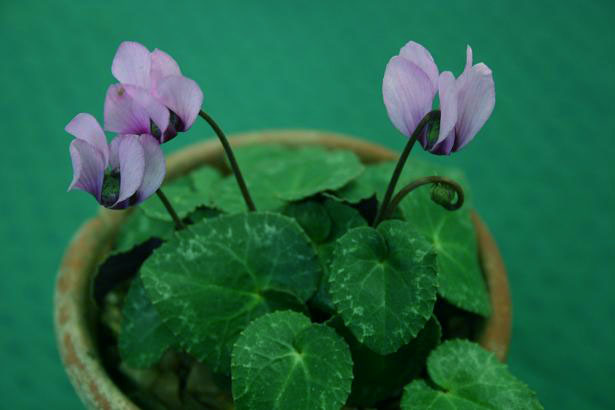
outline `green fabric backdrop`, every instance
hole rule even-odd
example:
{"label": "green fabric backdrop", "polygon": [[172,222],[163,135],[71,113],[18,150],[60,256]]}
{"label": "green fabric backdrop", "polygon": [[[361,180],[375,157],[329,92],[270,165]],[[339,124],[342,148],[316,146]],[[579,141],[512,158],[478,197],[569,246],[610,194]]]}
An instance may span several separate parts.
{"label": "green fabric backdrop", "polygon": [[[614,243],[614,144],[615,3],[608,1],[293,1],[29,1],[0,1],[0,6],[0,110],[2,133],[0,180],[4,194],[0,203],[2,252],[0,275],[0,407],[12,409],[77,409],[81,407],[65,376],[55,346],[51,314],[54,279],[63,248],[83,220],[96,212],[96,204],[86,193],[65,193],[72,174],[67,148],[71,138],[62,128],[77,112],[91,112],[101,120],[105,88],[113,81],[109,64],[120,41],[130,39],[168,51],[204,90],[206,108],[229,133],[267,128],[319,128],[357,135],[396,149],[405,142],[388,121],[381,98],[381,80],[386,62],[410,38],[430,48],[441,69],[463,70],[466,43],[472,44],[476,61],[484,61],[493,69],[498,100],[492,117],[472,144],[446,161],[465,168],[473,185],[477,206],[497,238],[509,269],[514,305],[514,332],[510,361],[511,370],[535,389],[548,409],[615,408],[612,386],[615,368]],[[164,147],[171,151],[211,135],[206,125],[198,123],[193,130]]]}

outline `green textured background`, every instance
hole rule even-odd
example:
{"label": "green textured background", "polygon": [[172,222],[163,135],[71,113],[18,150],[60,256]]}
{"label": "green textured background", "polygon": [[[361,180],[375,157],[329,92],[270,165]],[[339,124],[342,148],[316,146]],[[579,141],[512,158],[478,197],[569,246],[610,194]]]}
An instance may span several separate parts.
{"label": "green textured background", "polygon": [[[278,127],[317,128],[354,134],[399,150],[404,141],[388,121],[382,102],[380,85],[386,61],[410,38],[430,48],[441,69],[463,70],[466,43],[473,45],[476,61],[484,61],[493,69],[497,93],[496,111],[472,144],[446,161],[466,168],[472,183],[478,208],[496,236],[509,269],[514,305],[514,331],[510,362],[511,370],[535,389],[548,409],[615,408],[613,377],[615,371],[614,234],[615,75],[615,3],[608,1],[325,1],[193,1],[0,1],[0,57],[1,180],[0,345],[0,407],[10,409],[78,409],[79,403],[64,374],[56,349],[52,325],[52,293],[56,270],[66,243],[83,220],[96,212],[96,203],[84,193],[65,193],[72,174],[67,148],[71,139],[62,129],[77,112],[90,112],[102,120],[103,100],[107,85],[113,81],[109,64],[120,41],[129,39],[166,50],[178,60],[185,74],[199,82],[205,94],[205,107],[229,133]],[[199,122],[191,131],[164,147],[173,150],[209,136],[211,131]]]}

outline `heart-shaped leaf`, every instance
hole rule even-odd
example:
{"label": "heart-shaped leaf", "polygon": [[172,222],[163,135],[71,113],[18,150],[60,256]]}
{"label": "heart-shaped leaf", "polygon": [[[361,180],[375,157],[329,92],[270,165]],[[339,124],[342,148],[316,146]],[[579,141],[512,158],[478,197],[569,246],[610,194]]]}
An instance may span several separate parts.
{"label": "heart-shaped leaf", "polygon": [[170,221],[163,220],[149,216],[140,208],[134,209],[121,226],[117,236],[113,252],[114,254],[128,252],[136,246],[142,244],[153,237],[164,239],[171,235],[175,228],[174,224]]}
{"label": "heart-shaped leaf", "polygon": [[318,256],[323,267],[323,275],[318,290],[311,301],[311,305],[324,312],[331,314],[335,313],[335,308],[329,292],[329,276],[330,268],[333,258],[336,241],[348,231],[353,228],[367,225],[367,223],[356,209],[331,199],[327,199],[322,206],[325,210],[330,220],[330,227],[328,236],[322,241],[317,243]]}
{"label": "heart-shaped leaf", "polygon": [[[336,197],[350,203],[357,203],[374,195],[380,203],[383,198],[395,168],[397,162],[381,162],[366,167],[364,172],[360,176],[343,187],[334,193]],[[422,177],[435,175],[448,177],[456,181],[463,187],[467,203],[471,202],[468,183],[466,178],[462,171],[456,168],[443,166],[412,158],[407,163],[398,181],[397,190],[416,179]]]}
{"label": "heart-shaped leaf", "polygon": [[[287,202],[300,200],[324,191],[338,189],[357,177],[363,172],[364,167],[353,152],[340,150],[327,150],[321,147],[290,148],[277,145],[266,145],[237,148],[236,155],[248,188],[258,210],[281,210]],[[215,201],[216,207],[230,213],[246,211],[246,207],[234,178],[230,176],[221,181],[216,188],[217,194]]]}
{"label": "heart-shaped leaf", "polygon": [[337,241],[329,279],[331,296],[339,314],[358,340],[379,354],[389,354],[396,351],[418,334],[432,314],[437,288],[435,255],[430,244],[408,224],[402,221],[390,220],[380,224],[377,229],[369,227],[361,227],[350,230]]}
{"label": "heart-shaped leaf", "polygon": [[303,309],[303,303],[313,295],[322,272],[315,252],[307,237],[295,221],[282,215],[262,213],[249,213],[223,216],[198,223],[176,233],[173,239],[162,246],[146,261],[141,270],[143,282],[150,298],[162,317],[164,322],[184,343],[184,348],[198,359],[206,361],[218,371],[229,372],[231,347],[239,333],[252,319],[276,309]]}
{"label": "heart-shaped leaf", "polygon": [[[419,188],[407,196],[400,204],[399,209],[406,220],[410,223],[433,244],[437,254],[439,291],[440,295],[450,303],[465,310],[485,316],[489,316],[490,310],[489,297],[478,258],[478,253],[474,228],[469,215],[472,206],[468,183],[462,171],[456,168],[446,167],[417,160],[412,158],[407,164],[399,180],[398,189],[417,178],[430,175],[445,176],[461,184],[465,195],[464,207],[457,211],[448,211],[431,200],[431,192],[428,186]],[[368,166],[361,176],[334,194],[352,204],[375,194],[381,201],[395,167],[395,162],[386,162]]]}
{"label": "heart-shaped leaf", "polygon": [[423,380],[415,380],[405,388],[401,404],[403,410],[475,409],[482,410],[510,409],[512,410],[543,409],[536,396],[527,386],[511,375],[506,366],[498,361],[494,355],[472,342],[461,340],[451,340],[442,344],[431,353],[427,362],[428,373],[433,383],[429,384]]}
{"label": "heart-shaped leaf", "polygon": [[[191,173],[187,176],[164,185],[162,189],[180,218],[184,218],[199,207],[204,206],[210,207],[213,205],[214,187],[222,178],[219,171],[211,167],[202,167]],[[148,216],[166,221],[173,221],[158,197],[151,197],[140,206]]]}
{"label": "heart-shaped leaf", "polygon": [[441,329],[437,320],[434,316],[428,321],[418,335],[407,344],[401,347],[397,352],[387,355],[379,355],[357,341],[338,316],[326,323],[331,326],[345,339],[350,348],[353,361],[353,378],[351,394],[348,401],[350,404],[360,407],[373,407],[379,402],[393,396],[424,369],[427,358],[431,350],[440,343]]}
{"label": "heart-shaped leaf", "polygon": [[352,378],[352,361],[348,345],[334,330],[324,325],[312,324],[309,318],[299,313],[283,311],[265,315],[255,320],[242,332],[233,349],[232,362],[233,397],[237,410],[339,410],[345,402],[350,391]]}
{"label": "heart-shaped leaf", "polygon": [[305,201],[303,202],[295,202],[288,204],[284,210],[284,214],[296,220],[313,242],[318,244],[324,242],[330,234],[332,222],[324,205],[319,202],[313,201]]}
{"label": "heart-shaped leaf", "polygon": [[429,189],[425,186],[413,192],[400,203],[403,213],[410,224],[431,242],[437,254],[437,266],[439,287],[438,291],[441,296],[450,303],[462,309],[487,317],[491,311],[490,300],[480,264],[475,229],[471,219],[469,207],[465,204],[460,210],[449,211],[431,201]]}
{"label": "heart-shaped leaf", "polygon": [[173,346],[175,339],[172,333],[163,323],[158,313],[150,301],[139,277],[133,280],[125,299],[122,312],[123,317],[119,339],[119,352],[123,362],[130,367],[139,368],[148,368],[158,362],[167,349]]}

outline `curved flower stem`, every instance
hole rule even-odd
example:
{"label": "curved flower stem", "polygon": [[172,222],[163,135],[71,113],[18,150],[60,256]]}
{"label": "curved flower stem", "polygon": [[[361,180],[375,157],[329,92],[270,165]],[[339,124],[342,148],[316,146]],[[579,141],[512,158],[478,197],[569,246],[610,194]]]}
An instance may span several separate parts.
{"label": "curved flower stem", "polygon": [[393,213],[401,201],[402,200],[415,189],[427,184],[443,184],[453,189],[456,193],[457,199],[454,203],[450,202],[445,202],[435,201],[446,209],[452,211],[456,210],[462,207],[464,202],[464,193],[460,184],[448,178],[439,176],[428,176],[426,177],[420,178],[403,187],[395,196],[390,203],[384,216],[386,218],[393,214]]}
{"label": "curved flower stem", "polygon": [[218,137],[224,149],[230,164],[232,170],[249,211],[255,211],[256,209],[238,165],[230,145],[223,131],[213,119],[205,112],[202,110],[198,113],[212,128]]}
{"label": "curved flower stem", "polygon": [[416,127],[398,161],[388,186],[383,200],[380,206],[376,217],[373,223],[374,228],[383,220],[392,197],[397,183],[408,157],[411,152],[413,147],[419,136],[430,122],[440,119],[440,110],[432,110],[424,116]]}
{"label": "curved flower stem", "polygon": [[176,230],[182,230],[185,226],[175,211],[170,202],[166,196],[159,187],[156,193],[166,209],[172,218],[175,224]]}

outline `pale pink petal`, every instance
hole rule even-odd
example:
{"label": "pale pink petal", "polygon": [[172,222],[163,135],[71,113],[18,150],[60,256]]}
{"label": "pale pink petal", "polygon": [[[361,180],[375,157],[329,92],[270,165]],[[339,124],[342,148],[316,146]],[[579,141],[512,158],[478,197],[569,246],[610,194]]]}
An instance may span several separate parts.
{"label": "pale pink petal", "polygon": [[144,178],[145,160],[145,153],[137,135],[121,135],[115,138],[120,139],[117,148],[117,154],[119,163],[120,179],[120,189],[119,196],[116,202],[113,206],[115,206],[134,195],[142,184]]}
{"label": "pale pink petal", "polygon": [[68,189],[69,191],[77,189],[85,191],[93,195],[100,203],[102,186],[104,177],[105,165],[102,153],[93,145],[81,139],[74,139],[70,145],[70,153],[73,169],[73,179]]}
{"label": "pale pink petal", "polygon": [[434,94],[438,88],[438,76],[439,74],[438,69],[431,54],[421,45],[415,42],[410,41],[401,49],[399,55],[405,59],[416,65],[426,73],[430,80]]}
{"label": "pale pink petal", "polygon": [[[119,154],[119,149],[120,143],[122,139],[120,135],[119,135],[112,139],[109,145],[110,154],[109,159],[109,166],[113,172],[119,173],[120,169]],[[133,136],[136,137],[136,135]]]}
{"label": "pale pink petal", "polygon": [[[161,132],[161,133],[169,127],[170,115],[169,110],[149,92],[143,88],[131,86],[127,86],[126,90],[131,98],[133,98],[137,105],[142,107],[146,111],[148,116],[156,125]],[[150,134],[152,132],[146,132]]]}
{"label": "pale pink petal", "polygon": [[464,69],[464,71],[468,70],[471,66],[472,68],[473,57],[473,53],[471,48],[468,44],[467,46],[466,53],[466,65]]}
{"label": "pale pink petal", "polygon": [[81,113],[76,116],[66,125],[65,130],[77,138],[87,142],[98,149],[103,156],[105,167],[108,162],[109,150],[105,135],[97,120],[90,114],[86,113]]}
{"label": "pale pink petal", "polygon": [[140,43],[126,41],[121,43],[114,57],[112,64],[112,73],[117,80],[122,83],[134,85],[149,89],[150,85],[150,80],[151,60],[149,50]]}
{"label": "pale pink petal", "polygon": [[410,137],[421,120],[432,108],[435,91],[427,74],[418,66],[399,56],[394,56],[387,65],[383,80],[383,99],[390,119],[399,131],[406,136]]}
{"label": "pale pink petal", "polygon": [[105,130],[121,133],[127,133],[138,134],[148,132],[150,128],[150,119],[147,111],[134,100],[126,90],[127,85],[119,84],[109,86],[106,96],[104,107]]}
{"label": "pale pink petal", "polygon": [[458,89],[462,87],[463,87],[463,83],[465,82],[467,74],[472,67],[473,57],[473,53],[471,48],[468,44],[467,46],[466,53],[466,64],[462,73],[458,78],[457,81],[457,87]]}
{"label": "pale pink petal", "polygon": [[451,72],[443,72],[439,78],[439,95],[441,115],[440,122],[440,127],[438,139],[434,145],[440,144],[445,138],[449,138],[454,139],[454,130],[457,119],[457,95],[455,78]]}
{"label": "pale pink petal", "polygon": [[162,132],[167,128],[169,123],[169,113],[167,108],[157,100],[143,88],[129,85],[115,84],[110,86],[107,92],[104,109],[105,121],[105,127],[107,130],[125,134],[134,134],[151,133],[151,119]]}
{"label": "pale pink petal", "polygon": [[180,69],[176,61],[169,55],[163,51],[156,49],[151,54],[151,89],[156,91],[157,85],[162,78],[173,75],[181,75]]}
{"label": "pale pink petal", "polygon": [[462,148],[473,139],[476,134],[485,123],[492,113],[495,103],[495,88],[491,70],[485,64],[481,63],[473,66],[464,73],[463,81],[458,84],[458,119],[455,127],[456,137],[453,150],[457,151]]}
{"label": "pale pink petal", "polygon": [[175,76],[168,76],[160,80],[156,90],[160,101],[180,118],[182,123],[177,129],[177,131],[187,131],[193,124],[201,108],[203,100],[203,94],[200,88],[195,81],[183,76],[173,75]]}
{"label": "pale pink petal", "polygon": [[143,134],[138,137],[139,141],[143,148],[145,161],[144,168],[144,174],[142,183],[137,192],[137,200],[135,204],[143,201],[156,192],[163,182],[166,171],[166,167],[164,155],[159,143],[153,136],[147,134]]}

